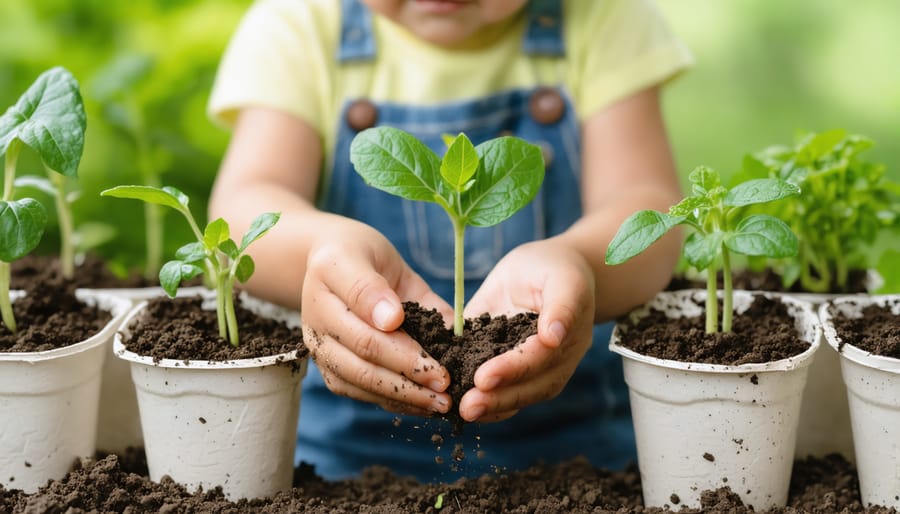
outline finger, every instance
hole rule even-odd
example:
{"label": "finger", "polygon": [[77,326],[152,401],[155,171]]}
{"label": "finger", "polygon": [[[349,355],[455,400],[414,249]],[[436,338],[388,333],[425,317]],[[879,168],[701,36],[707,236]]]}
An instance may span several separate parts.
{"label": "finger", "polygon": [[476,388],[485,392],[529,379],[541,373],[560,358],[560,351],[540,343],[537,336],[530,336],[522,343],[507,351],[487,361],[478,368],[474,376],[474,384]]}
{"label": "finger", "polygon": [[[344,347],[359,360],[381,367],[406,377],[437,392],[445,391],[450,382],[449,372],[433,358],[423,351],[420,345],[403,332],[385,333],[374,329],[347,310],[342,301],[331,293],[325,293],[318,296],[315,308],[317,312],[323,309],[336,314],[338,319],[329,326],[340,327],[340,334],[325,334],[339,339],[337,346]],[[316,337],[315,333],[311,333],[310,337]]]}
{"label": "finger", "polygon": [[451,403],[449,395],[428,389],[397,373],[362,359],[329,335],[315,334],[306,327],[304,337],[316,342],[313,357],[323,374],[328,376],[331,381],[327,386],[335,393],[366,401],[375,401],[380,404],[381,399],[387,399],[399,405],[406,405],[430,412],[447,412]]}
{"label": "finger", "polygon": [[563,363],[531,380],[486,392],[471,388],[460,400],[459,409],[460,416],[465,420],[471,422],[489,419],[499,414],[517,410],[533,404],[551,399],[557,396],[565,386],[574,369],[569,363]]}
{"label": "finger", "polygon": [[493,423],[503,421],[510,418],[518,413],[521,410],[518,409],[514,410],[505,412],[492,414],[488,414],[484,415],[477,420],[480,423]]}
{"label": "finger", "polygon": [[579,319],[591,319],[594,307],[592,290],[587,287],[582,276],[573,271],[551,281],[546,281],[540,293],[540,312],[538,320],[538,338],[541,343],[551,348],[557,348],[562,345],[568,335],[575,330],[575,326]]}
{"label": "finger", "polygon": [[320,372],[327,386],[333,393],[356,400],[378,405],[389,412],[427,417],[433,415],[435,411],[420,408],[403,402],[393,398],[387,398],[359,388],[347,382],[337,375],[321,367]]}

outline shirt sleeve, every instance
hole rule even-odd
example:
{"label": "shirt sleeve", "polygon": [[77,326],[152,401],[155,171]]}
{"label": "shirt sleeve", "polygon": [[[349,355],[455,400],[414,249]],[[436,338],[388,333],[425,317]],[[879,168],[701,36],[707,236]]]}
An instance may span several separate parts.
{"label": "shirt sleeve", "polygon": [[685,45],[673,33],[653,0],[613,0],[595,1],[571,0],[566,5],[566,19],[571,21],[568,27],[567,46],[572,61],[570,71],[573,76],[571,81],[579,118],[583,120],[606,106],[648,87],[668,82],[694,63],[693,57]]}
{"label": "shirt sleeve", "polygon": [[249,107],[269,108],[289,113],[302,119],[321,132],[323,119],[322,105],[326,105],[325,93],[328,89],[329,74],[326,59],[333,58],[335,50],[329,47],[328,33],[333,32],[338,19],[323,19],[323,13],[312,8],[313,3],[293,0],[257,0],[245,14],[231,39],[220,63],[207,108],[209,117],[220,126],[231,127],[241,109]]}

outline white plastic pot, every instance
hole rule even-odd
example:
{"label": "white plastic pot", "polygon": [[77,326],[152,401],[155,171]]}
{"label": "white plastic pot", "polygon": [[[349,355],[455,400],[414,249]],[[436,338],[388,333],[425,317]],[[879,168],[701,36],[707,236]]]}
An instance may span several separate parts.
{"label": "white plastic pot", "polygon": [[[157,482],[166,474],[192,491],[201,486],[205,491],[220,485],[229,499],[268,497],[292,487],[294,452],[301,394],[300,383],[307,370],[307,359],[297,362],[295,352],[267,357],[220,362],[169,360],[158,361],[127,351],[122,343],[122,337],[127,337],[129,323],[147,304],[142,302],[131,311],[115,341],[115,355],[130,362],[132,376],[136,389],[150,478]],[[300,314],[244,296],[244,305],[258,313],[284,321],[292,328],[300,326]],[[212,293],[204,295],[213,310],[215,300]]]}
{"label": "white plastic pot", "polygon": [[[769,363],[730,366],[673,361],[644,356],[618,345],[624,325],[616,324],[609,348],[623,356],[625,379],[629,388],[645,506],[680,508],[684,506],[698,508],[702,491],[728,486],[747,504],[761,510],[785,505],[792,466],[801,393],[805,384],[807,369],[817,349],[821,330],[810,304],[791,298],[782,298],[797,327],[798,338],[811,344],[808,350],[797,356]],[[703,315],[704,290],[687,290],[662,293],[648,304],[629,314],[632,320],[641,319],[652,307],[663,311],[672,318]],[[743,312],[751,304],[753,295],[744,291],[734,291],[735,312]]]}
{"label": "white plastic pot", "polygon": [[[128,447],[138,448],[144,446],[135,389],[130,374],[129,363],[113,356],[113,338],[110,338],[107,347],[107,357],[104,361],[102,376],[96,447],[99,451],[123,455]],[[129,306],[133,306],[145,300],[167,295],[161,287],[147,287],[145,288],[111,288],[78,290],[87,295],[98,294],[118,297],[128,302]],[[178,296],[197,294],[207,289],[199,286],[179,289]]]}
{"label": "white plastic pot", "polygon": [[[51,480],[62,478],[71,468],[76,459],[94,456],[101,373],[108,343],[129,307],[128,302],[106,295],[87,295],[77,292],[76,296],[84,303],[96,306],[111,313],[114,317],[100,332],[79,343],[50,351],[21,353],[0,353],[0,485],[32,493]],[[22,297],[22,292],[14,292],[14,298]],[[28,320],[19,320],[23,328]]]}
{"label": "white plastic pot", "polygon": [[900,359],[874,355],[848,343],[840,347],[842,339],[833,323],[833,316],[837,313],[852,317],[858,317],[865,306],[873,304],[888,308],[900,319],[900,295],[841,297],[819,307],[819,315],[823,325],[824,336],[829,345],[839,350],[842,375],[847,387],[861,497],[864,505],[878,505],[900,508],[900,397]]}

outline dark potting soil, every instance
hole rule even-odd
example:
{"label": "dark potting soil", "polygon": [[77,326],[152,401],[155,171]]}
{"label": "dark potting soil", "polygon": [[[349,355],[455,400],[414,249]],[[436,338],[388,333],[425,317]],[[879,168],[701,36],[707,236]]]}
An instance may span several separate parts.
{"label": "dark potting soil", "polygon": [[[422,346],[423,350],[447,369],[451,377],[450,385],[446,392],[451,396],[454,406],[458,406],[463,394],[474,387],[474,374],[478,367],[488,360],[512,349],[528,337],[537,333],[537,314],[532,312],[510,316],[502,315],[494,317],[486,313],[476,318],[466,319],[462,336],[455,336],[452,329],[446,327],[442,316],[434,309],[425,309],[414,302],[404,302],[405,317],[401,329]],[[460,416],[457,408],[453,408],[444,416],[454,424],[454,434],[459,434],[465,422]]]}
{"label": "dark potting soil", "polygon": [[[77,265],[75,275],[71,281],[76,287],[85,288],[137,288],[159,286],[158,280],[148,280],[136,272],[126,277],[119,277],[110,270],[105,260],[94,254],[89,254]],[[56,283],[63,280],[60,262],[58,256],[30,254],[11,263],[11,288],[29,290],[39,284],[46,283]]]}
{"label": "dark potting soil", "polygon": [[[810,292],[803,289],[799,280],[789,288],[784,288],[782,276],[768,268],[760,271],[740,270],[733,274],[733,289],[739,289],[757,291],[806,293]],[[843,290],[834,285],[825,293],[832,294],[845,294],[864,293],[868,291],[868,272],[864,270],[849,270],[847,284]],[[665,289],[671,291],[686,289],[706,289],[706,281],[688,278],[683,275],[675,275]],[[720,273],[717,278],[718,288],[723,288],[722,274]]]}
{"label": "dark potting soil", "polygon": [[898,316],[891,312],[891,306],[896,305],[898,301],[891,301],[884,307],[876,305],[870,305],[863,308],[859,318],[851,318],[832,310],[832,317],[836,331],[841,340],[840,347],[847,343],[868,352],[878,355],[895,358],[900,358],[900,323],[898,323]]}
{"label": "dark potting soil", "polygon": [[47,351],[72,345],[83,341],[99,332],[112,318],[110,313],[96,307],[89,306],[77,299],[74,293],[74,285],[58,282],[37,283],[25,296],[16,300],[12,305],[18,331],[13,335],[5,325],[0,326],[0,352],[32,352]]}
{"label": "dark potting soil", "polygon": [[[77,463],[73,471],[30,495],[0,487],[0,512],[12,514],[37,513],[227,513],[417,513],[476,513],[495,512],[518,513],[642,513],[653,514],[670,512],[697,513],[727,512],[737,514],[751,512],[728,487],[702,494],[702,509],[646,508],[642,506],[639,471],[633,467],[620,472],[594,468],[582,457],[552,465],[539,464],[519,472],[484,475],[478,478],[464,478],[451,483],[423,484],[411,478],[399,477],[384,467],[369,467],[356,479],[330,482],[317,477],[312,466],[301,464],[295,471],[293,488],[270,498],[228,502],[219,490],[189,492],[166,477],[159,483],[150,481],[140,467],[139,452],[121,457],[112,456]],[[855,468],[840,456],[832,455],[822,459],[810,458],[795,462],[787,507],[767,511],[774,513],[865,513],[878,514],[897,513],[894,509],[875,507],[864,508],[860,503]]]}
{"label": "dark potting soil", "polygon": [[306,357],[307,350],[303,343],[300,328],[289,328],[282,322],[258,316],[242,306],[239,297],[235,297],[235,308],[241,344],[236,348],[219,336],[216,311],[202,309],[202,297],[169,298],[164,296],[148,300],[147,307],[129,325],[130,337],[122,342],[129,351],[159,360],[163,359],[211,361],[221,361],[270,356],[296,351],[296,359]]}
{"label": "dark potting soil", "polygon": [[707,334],[705,330],[705,315],[670,319],[661,311],[652,308],[649,314],[623,332],[620,345],[640,354],[662,359],[710,364],[733,365],[770,362],[797,355],[809,348],[809,344],[798,337],[793,321],[783,303],[757,295],[748,309],[740,315],[734,315],[732,332]]}

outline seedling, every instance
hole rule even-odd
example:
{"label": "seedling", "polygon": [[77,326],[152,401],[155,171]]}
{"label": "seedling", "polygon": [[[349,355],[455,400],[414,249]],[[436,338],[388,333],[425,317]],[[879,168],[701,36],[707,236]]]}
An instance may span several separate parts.
{"label": "seedling", "polygon": [[544,163],[540,148],[516,137],[499,137],[474,146],[465,134],[443,137],[448,149],[442,159],[415,137],[401,130],[389,127],[376,127],[360,132],[351,143],[350,158],[357,171],[368,185],[409,200],[433,202],[441,206],[450,218],[454,236],[454,333],[461,336],[463,329],[464,280],[464,234],[467,226],[488,227],[504,221],[532,200],[541,186],[544,175]]}
{"label": "seedling", "polygon": [[847,134],[843,129],[807,134],[793,147],[772,146],[753,156],[745,156],[741,178],[777,178],[803,188],[803,194],[788,201],[758,207],[757,211],[773,215],[786,220],[800,240],[798,255],[786,263],[781,271],[783,285],[788,289],[799,280],[803,290],[817,293],[846,292],[849,271],[868,269],[879,262],[880,249],[876,242],[878,234],[897,225],[900,202],[900,185],[887,177],[885,165],[866,161],[860,154],[874,145],[865,137]]}
{"label": "seedling", "polygon": [[242,238],[240,247],[231,239],[227,222],[221,218],[212,221],[201,231],[189,208],[189,197],[174,187],[155,188],[151,186],[128,185],[111,188],[101,192],[101,196],[136,199],[172,208],[184,216],[197,240],[184,245],[176,251],[176,259],[166,262],[161,268],[159,274],[160,284],[170,297],[175,297],[181,281],[195,277],[205,272],[212,277],[217,295],[217,313],[219,336],[234,346],[239,346],[238,328],[233,298],[234,280],[244,282],[251,277],[255,269],[254,262],[250,256],[244,253],[249,245],[264,235],[280,218],[280,213],[264,213],[256,218]]}
{"label": "seedling", "polygon": [[[70,72],[60,66],[42,73],[17,102],[0,117],[0,153],[5,155],[3,195],[0,205],[0,288],[0,314],[5,325],[15,334],[17,328],[9,295],[10,275],[10,263],[30,253],[41,241],[48,215],[41,203],[32,198],[14,199],[17,161],[23,147],[28,146],[39,155],[45,168],[66,177],[75,177],[83,150],[86,117],[77,81]],[[62,218],[65,214],[60,209],[61,227],[66,223]]]}
{"label": "seedling", "polygon": [[731,332],[733,298],[730,253],[775,258],[793,256],[798,252],[798,240],[786,223],[772,216],[760,214],[741,217],[738,209],[750,205],[769,202],[800,194],[797,186],[776,178],[756,179],[743,182],[729,189],[722,186],[720,176],[712,169],[702,166],[691,172],[692,193],[664,213],[651,210],[639,211],[625,220],[608,246],[605,260],[608,265],[621,264],[641,253],[675,226],[686,225],[694,229],[683,244],[682,253],[685,260],[699,271],[707,270],[706,333],[718,332],[717,273],[720,266],[723,272],[723,308],[721,331]]}

